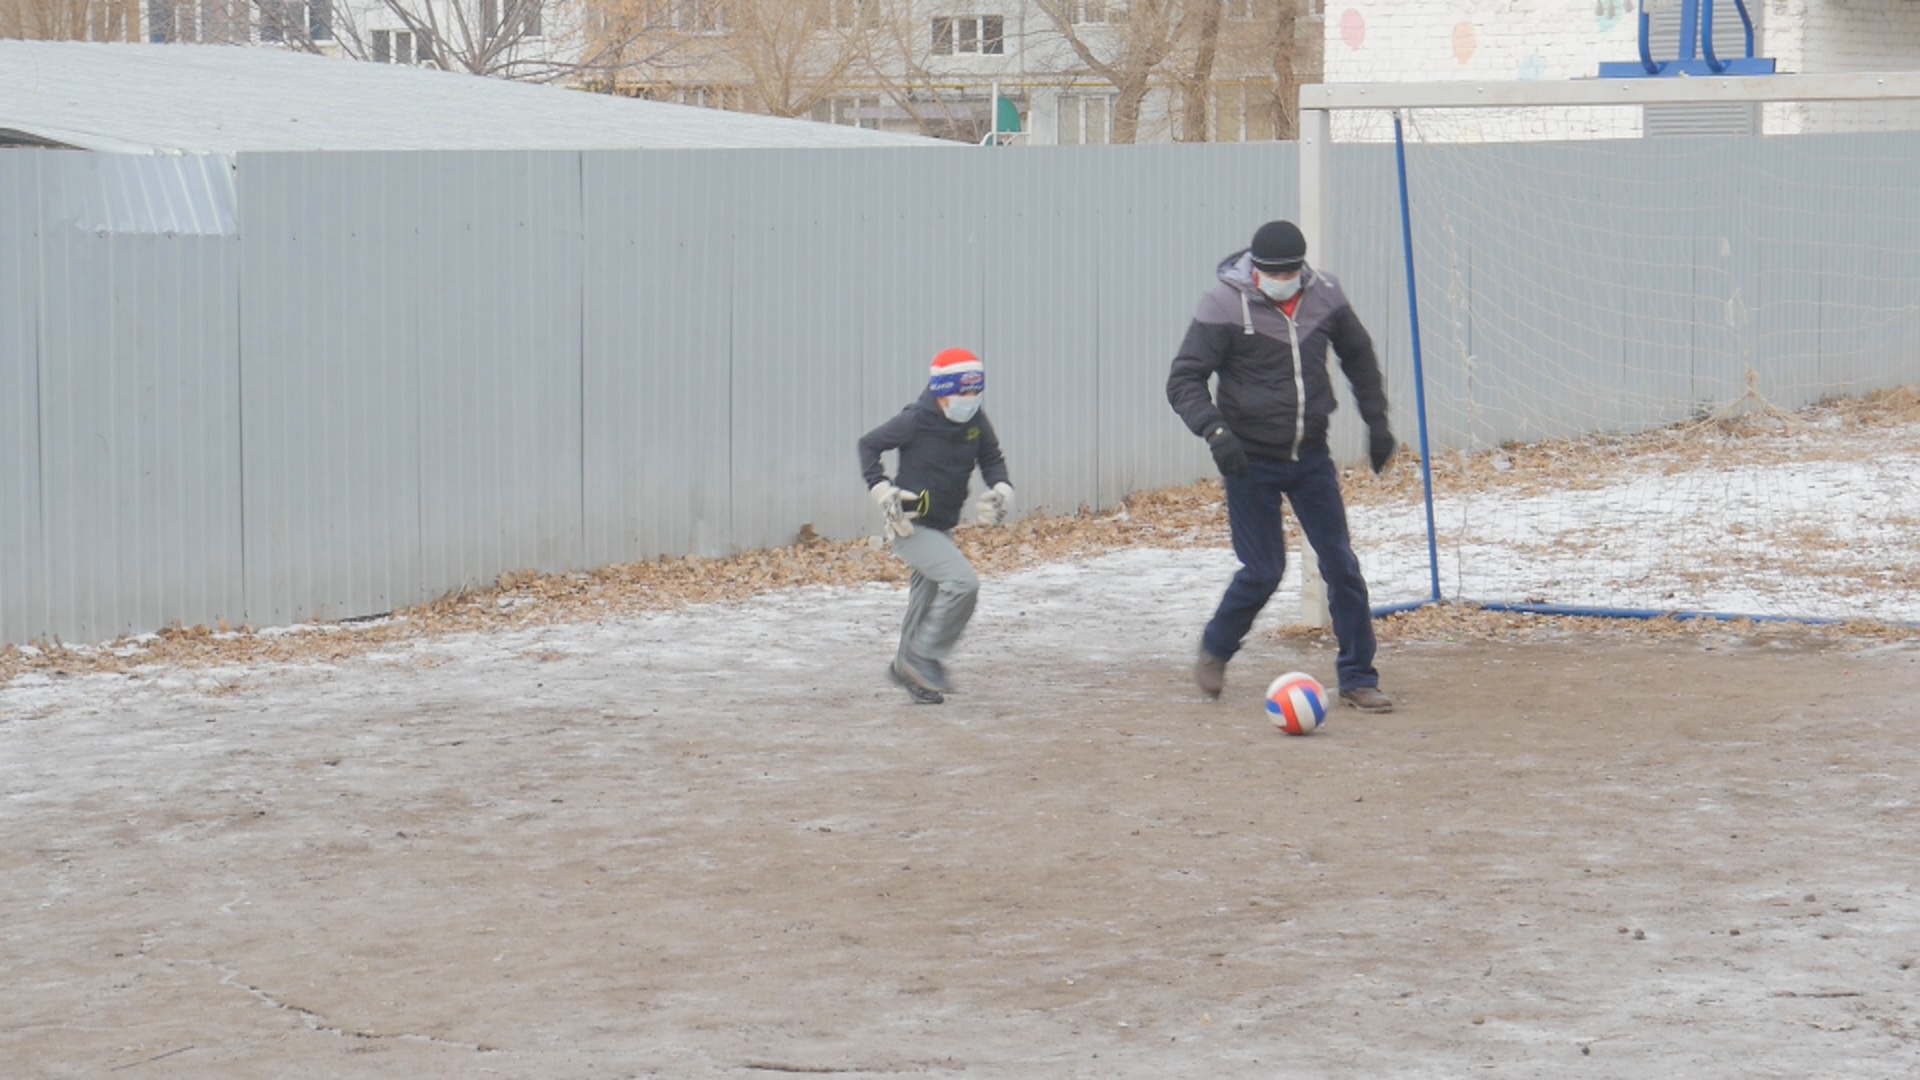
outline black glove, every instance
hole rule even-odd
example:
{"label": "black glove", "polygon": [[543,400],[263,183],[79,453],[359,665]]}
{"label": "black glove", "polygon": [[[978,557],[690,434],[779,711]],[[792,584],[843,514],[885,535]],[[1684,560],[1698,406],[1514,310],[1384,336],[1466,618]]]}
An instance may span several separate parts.
{"label": "black glove", "polygon": [[1222,475],[1236,476],[1246,473],[1249,467],[1248,459],[1242,443],[1225,425],[1219,425],[1205,438]]}
{"label": "black glove", "polygon": [[1386,425],[1382,424],[1370,430],[1369,447],[1369,458],[1373,472],[1378,475],[1387,467],[1397,447],[1396,440]]}

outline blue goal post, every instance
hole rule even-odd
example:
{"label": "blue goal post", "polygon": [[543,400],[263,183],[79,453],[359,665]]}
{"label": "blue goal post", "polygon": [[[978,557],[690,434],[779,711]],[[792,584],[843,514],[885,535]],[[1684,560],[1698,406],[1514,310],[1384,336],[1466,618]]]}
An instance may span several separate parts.
{"label": "blue goal post", "polygon": [[[1420,282],[1415,271],[1416,200],[1410,199],[1408,166],[1402,117],[1427,111],[1576,110],[1675,105],[1745,105],[1757,108],[1767,104],[1920,102],[1920,72],[1804,74],[1733,74],[1680,77],[1607,77],[1565,80],[1467,81],[1309,84],[1301,87],[1299,115],[1299,224],[1317,264],[1338,270],[1357,261],[1334,225],[1335,198],[1355,188],[1335,174],[1336,115],[1373,113],[1372,141],[1393,140],[1399,243],[1405,270],[1405,300],[1411,340],[1411,372],[1400,371],[1395,378],[1411,378],[1425,517],[1427,573],[1424,597],[1377,598],[1376,615],[1412,609],[1443,601],[1463,601],[1491,609],[1644,618],[1775,619],[1776,613],[1642,605],[1572,604],[1445,594],[1436,544],[1434,472],[1427,399],[1430,372],[1423,370]],[[1324,588],[1309,557],[1301,559],[1304,583],[1301,623],[1326,625]],[[1371,200],[1385,195],[1376,182],[1365,186]],[[1787,614],[1792,621],[1821,622],[1836,620]],[[1378,275],[1377,258],[1367,264]],[[1708,56],[1717,65],[1734,63]],[[1417,192],[1421,177],[1410,179]],[[1381,117],[1393,120],[1388,130]]]}

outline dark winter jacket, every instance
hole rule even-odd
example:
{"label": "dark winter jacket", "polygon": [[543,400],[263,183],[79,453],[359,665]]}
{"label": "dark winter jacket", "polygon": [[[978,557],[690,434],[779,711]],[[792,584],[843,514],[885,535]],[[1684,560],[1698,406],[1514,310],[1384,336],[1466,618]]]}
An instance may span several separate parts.
{"label": "dark winter jacket", "polygon": [[886,478],[880,455],[889,449],[900,451],[895,486],[912,493],[927,492],[925,507],[916,523],[947,531],[955,527],[967,498],[971,475],[977,464],[986,486],[1008,481],[1008,473],[995,433],[983,408],[963,425],[947,419],[930,390],[903,410],[859,439],[858,449],[862,474],[869,488]]}
{"label": "dark winter jacket", "polygon": [[[1167,385],[1168,400],[1191,431],[1205,438],[1224,422],[1251,454],[1293,460],[1306,452],[1325,451],[1329,416],[1338,407],[1325,358],[1330,345],[1338,356],[1364,420],[1372,430],[1387,424],[1388,403],[1371,339],[1334,278],[1307,267],[1292,319],[1255,287],[1248,254],[1242,250],[1218,266],[1219,282],[1203,295],[1172,366]],[[1218,374],[1217,405],[1207,383]]]}

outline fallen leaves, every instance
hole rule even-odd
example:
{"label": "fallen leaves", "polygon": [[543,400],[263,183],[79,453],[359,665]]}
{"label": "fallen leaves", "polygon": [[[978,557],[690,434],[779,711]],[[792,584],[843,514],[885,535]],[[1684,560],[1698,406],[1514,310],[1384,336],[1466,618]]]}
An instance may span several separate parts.
{"label": "fallen leaves", "polygon": [[[806,522],[788,546],[718,558],[664,558],[572,573],[506,572],[491,587],[459,590],[432,602],[378,617],[276,630],[178,627],[98,645],[71,647],[56,642],[0,647],[0,687],[29,672],[56,678],[86,673],[131,673],[148,666],[195,668],[340,662],[399,642],[461,633],[597,620],[708,603],[737,603],[770,591],[800,587],[905,583],[909,570],[873,539],[828,541]],[[1834,451],[1808,432],[1872,430],[1897,444],[1920,439],[1920,389],[1911,388],[1821,404],[1785,420],[1770,414],[1700,419],[1646,433],[1507,445],[1475,455],[1448,455],[1433,462],[1437,490],[1559,491],[1605,483],[1620,470],[1809,459]],[[1225,547],[1229,543],[1220,484],[1213,481],[1131,495],[1115,507],[1067,514],[1036,514],[1002,528],[961,527],[955,541],[982,574],[1001,574],[1044,563],[1090,557],[1128,547]],[[1826,626],[1664,618],[1640,620],[1530,615],[1442,603],[1383,618],[1376,627],[1383,642],[1478,641],[1575,635],[1889,640],[1920,640],[1920,629],[1865,622]],[[1419,498],[1422,479],[1405,452],[1400,466],[1379,477],[1357,468],[1342,475],[1347,502],[1357,507]],[[1289,638],[1331,637],[1323,628],[1287,627],[1274,632]],[[1920,571],[1902,571],[1876,587],[1911,587]],[[1832,544],[1832,536],[1781,537],[1783,543]]]}

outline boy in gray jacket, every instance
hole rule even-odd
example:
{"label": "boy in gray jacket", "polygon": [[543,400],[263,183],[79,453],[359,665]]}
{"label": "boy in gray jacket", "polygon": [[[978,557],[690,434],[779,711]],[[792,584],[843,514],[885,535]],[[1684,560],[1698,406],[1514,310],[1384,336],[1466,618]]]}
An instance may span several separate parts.
{"label": "boy in gray jacket", "polygon": [[[897,654],[889,668],[889,679],[904,688],[916,704],[941,704],[950,688],[944,664],[975,610],[979,578],[949,535],[958,522],[976,466],[988,488],[976,502],[977,518],[983,524],[1000,524],[1009,519],[1013,492],[996,434],[980,405],[984,387],[984,367],[976,355],[964,349],[947,349],[932,360],[928,389],[902,412],[863,435],[858,444],[861,469],[872,498],[882,509],[894,553],[912,568],[908,604]],[[887,450],[898,450],[896,478],[888,480],[880,456]]]}

